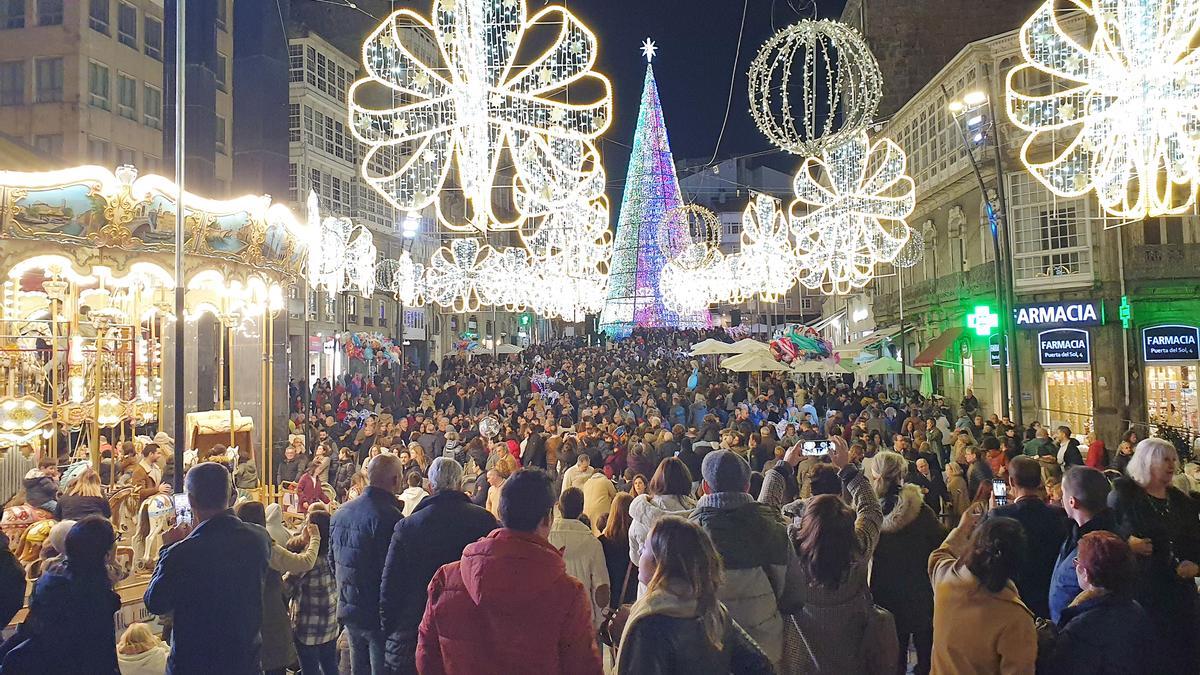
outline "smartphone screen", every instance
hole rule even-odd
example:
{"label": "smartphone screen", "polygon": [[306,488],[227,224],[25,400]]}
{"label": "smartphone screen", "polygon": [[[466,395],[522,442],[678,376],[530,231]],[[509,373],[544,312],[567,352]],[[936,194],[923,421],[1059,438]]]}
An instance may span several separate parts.
{"label": "smartphone screen", "polygon": [[992,492],[997,506],[1002,506],[1007,504],[1007,483],[1002,479],[993,479],[992,486]]}
{"label": "smartphone screen", "polygon": [[192,525],[194,522],[194,516],[186,493],[177,493],[172,496],[176,516],[175,525]]}
{"label": "smartphone screen", "polygon": [[805,456],[818,456],[828,454],[833,446],[832,441],[827,439],[820,440],[811,440],[801,441],[802,453]]}

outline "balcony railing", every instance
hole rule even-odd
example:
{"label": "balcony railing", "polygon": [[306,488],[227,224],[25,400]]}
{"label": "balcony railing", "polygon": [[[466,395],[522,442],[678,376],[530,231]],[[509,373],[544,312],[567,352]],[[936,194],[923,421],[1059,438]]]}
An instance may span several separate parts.
{"label": "balcony railing", "polygon": [[[965,272],[953,273],[936,278],[905,286],[904,291],[906,312],[912,311],[922,308],[957,305],[963,301],[981,296],[995,296],[995,262],[989,262],[976,266]],[[879,294],[874,297],[873,306],[877,321],[884,317],[899,318],[899,294],[894,291],[890,293]]]}

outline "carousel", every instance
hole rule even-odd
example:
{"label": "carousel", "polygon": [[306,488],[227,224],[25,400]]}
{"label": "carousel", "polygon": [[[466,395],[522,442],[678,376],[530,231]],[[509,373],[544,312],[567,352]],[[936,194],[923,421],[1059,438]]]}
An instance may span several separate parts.
{"label": "carousel", "polygon": [[[154,561],[156,539],[174,514],[169,495],[140,500],[120,480],[121,449],[133,441],[135,452],[152,439],[182,443],[189,462],[201,458],[235,462],[252,456],[261,468],[259,488],[244,492],[242,498],[283,501],[272,485],[270,453],[274,370],[273,321],[284,308],[286,288],[303,281],[312,242],[320,243],[315,213],[300,221],[289,209],[261,195],[218,201],[185,195],[184,275],[176,280],[174,270],[177,186],[161,176],[138,176],[135,168],[126,165],[113,172],[97,166],[41,173],[0,172],[0,487],[11,493],[42,458],[53,457],[63,466],[60,491],[89,467],[101,475],[120,539],[118,555],[138,578],[136,559]],[[164,438],[174,410],[197,409],[171,399],[172,373],[192,374],[193,365],[172,363],[174,323],[205,324],[215,343],[215,392],[192,392],[193,400],[212,401],[211,410],[186,415],[186,438]],[[51,514],[22,504],[19,491],[5,511],[3,527],[24,562],[33,562]],[[175,316],[175,284],[184,285],[184,315]],[[200,358],[196,344],[186,344],[190,362]],[[260,358],[238,363],[249,347]],[[223,457],[208,456],[217,444],[226,447]]]}

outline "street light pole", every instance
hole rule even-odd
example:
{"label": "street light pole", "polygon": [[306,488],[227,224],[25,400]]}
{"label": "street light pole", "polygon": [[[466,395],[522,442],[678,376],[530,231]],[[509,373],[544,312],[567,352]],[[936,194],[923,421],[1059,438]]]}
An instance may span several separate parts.
{"label": "street light pole", "polygon": [[[1004,315],[1011,315],[1011,311],[1007,308],[1008,300],[1004,285],[1004,277],[1001,267],[1001,252],[997,226],[988,228],[991,230],[995,263],[994,270],[994,279],[996,296],[1002,318],[1001,331],[1001,345],[999,361],[1002,407],[1005,416],[1012,418],[1009,392],[1007,346],[1010,342],[1008,332],[1011,325],[1010,317],[1005,320]],[[963,108],[960,104],[956,110],[952,102],[951,113],[971,165],[973,173],[981,190],[981,196],[995,215],[999,217],[991,200],[988,196],[988,192],[966,130],[962,123],[961,114]],[[949,92],[943,84],[942,90],[947,100],[951,100]],[[1002,176],[997,174],[998,185],[1002,180]]]}
{"label": "street light pole", "polygon": [[174,445],[173,449],[175,470],[174,480],[176,493],[182,490],[181,479],[184,469],[184,359],[185,329],[184,306],[185,276],[183,252],[186,226],[184,202],[185,158],[185,114],[186,52],[185,47],[186,9],[185,0],[176,0],[175,30],[176,34],[175,73],[175,178],[177,191],[175,208],[174,265],[175,285],[174,304],[175,322],[173,339],[174,365],[173,395],[174,399],[173,429]]}
{"label": "street light pole", "polygon": [[1014,315],[1015,303],[1015,292],[1011,266],[1012,256],[1007,208],[1007,192],[1004,181],[1001,147],[998,121],[993,100],[989,96],[988,103],[993,133],[993,156],[997,181],[997,226],[1000,231],[1000,240],[1006,264],[1002,273],[1005,285],[1007,308],[1002,318],[1005,328],[1004,348],[1006,364],[1011,358],[1014,394],[1012,421],[1019,427],[1023,426],[1021,391],[1020,363],[1017,353],[1015,341],[1016,336]]}

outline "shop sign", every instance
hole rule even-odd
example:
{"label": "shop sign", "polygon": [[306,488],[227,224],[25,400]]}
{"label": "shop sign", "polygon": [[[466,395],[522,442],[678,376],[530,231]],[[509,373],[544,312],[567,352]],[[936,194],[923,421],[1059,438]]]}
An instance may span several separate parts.
{"label": "shop sign", "polygon": [[1044,366],[1090,365],[1090,335],[1087,330],[1077,329],[1057,329],[1039,332],[1038,341],[1039,363]]}
{"label": "shop sign", "polygon": [[1145,362],[1178,361],[1193,361],[1200,360],[1200,348],[1198,344],[1200,329],[1194,326],[1178,325],[1163,325],[1143,328],[1143,353]]}
{"label": "shop sign", "polygon": [[[1001,342],[1004,337],[1000,334],[994,334],[989,340],[989,361],[991,366],[999,369],[1001,361],[1000,355],[1001,353]],[[1011,355],[1008,362],[1011,366]]]}
{"label": "shop sign", "polygon": [[321,353],[322,349],[323,339],[319,336],[309,336],[309,353]]}
{"label": "shop sign", "polygon": [[1099,325],[1103,324],[1103,306],[1101,301],[1079,300],[1081,301],[1067,301],[1021,305],[1014,309],[1014,322],[1017,327],[1027,328],[1076,327]]}

